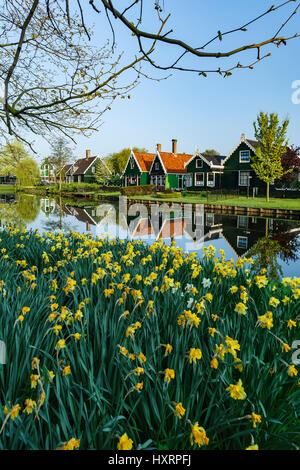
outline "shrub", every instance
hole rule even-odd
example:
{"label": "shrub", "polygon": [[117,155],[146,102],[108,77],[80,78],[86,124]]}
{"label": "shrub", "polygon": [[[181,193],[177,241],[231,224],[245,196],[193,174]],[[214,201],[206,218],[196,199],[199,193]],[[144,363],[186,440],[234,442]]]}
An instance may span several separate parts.
{"label": "shrub", "polygon": [[171,192],[169,193],[158,193],[156,196],[157,198],[162,199],[174,199],[183,197],[181,192]]}
{"label": "shrub", "polygon": [[183,196],[197,195],[198,196],[202,198],[207,197],[207,192],[205,191],[187,191],[187,190],[183,192]]}
{"label": "shrub", "polygon": [[140,186],[129,186],[120,188],[121,194],[125,196],[144,195],[153,194],[155,191],[155,185],[142,185]]}

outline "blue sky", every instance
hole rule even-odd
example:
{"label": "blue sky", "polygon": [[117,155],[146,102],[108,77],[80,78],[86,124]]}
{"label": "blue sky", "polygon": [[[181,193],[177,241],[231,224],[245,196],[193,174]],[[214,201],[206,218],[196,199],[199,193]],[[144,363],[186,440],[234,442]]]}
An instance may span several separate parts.
{"label": "blue sky", "polygon": [[[170,78],[158,82],[142,78],[141,83],[131,93],[131,99],[115,102],[111,110],[103,115],[103,123],[98,132],[93,134],[91,138],[76,137],[77,144],[73,151],[75,156],[84,156],[86,147],[92,150],[92,154],[106,155],[126,147],[135,146],[144,147],[153,153],[156,143],[162,143],[162,150],[171,151],[171,138],[178,138],[178,152],[193,153],[197,147],[202,151],[208,148],[214,148],[225,155],[236,145],[243,131],[249,138],[253,137],[253,122],[260,111],[278,113],[281,119],[288,117],[291,121],[288,132],[289,142],[300,146],[300,105],[292,104],[292,83],[300,78],[300,63],[299,58],[300,38],[289,41],[286,47],[266,46],[265,52],[272,52],[272,56],[257,64],[254,70],[236,70],[230,78],[225,79],[218,75],[212,74],[205,78],[186,72],[174,72]],[[279,5],[283,1],[253,0],[246,0],[242,2],[235,0],[190,0],[186,2],[179,0],[165,0],[166,10],[172,13],[167,30],[174,29],[173,35],[191,43],[197,47],[216,34],[218,30],[224,31],[241,25],[266,10],[273,4]],[[283,22],[296,4],[292,3],[280,10],[280,14],[274,13],[250,27],[247,32],[240,32],[211,44],[206,50],[229,50],[243,44],[255,42],[271,37]],[[98,16],[88,9],[87,14],[88,22],[95,24],[94,44],[103,44],[104,38],[112,38],[103,15]],[[125,57],[132,55],[136,49],[135,38],[130,35],[120,26],[115,25],[120,50],[126,50]],[[230,59],[226,59],[226,64],[249,63],[257,57],[255,51],[243,53]],[[167,64],[174,52],[163,46],[156,49],[156,58]],[[155,31],[157,26],[153,11],[153,1],[148,1],[149,15],[143,26]],[[189,59],[188,65],[217,68],[216,60]],[[291,35],[300,31],[300,11],[284,31]],[[36,141],[40,159],[50,150],[47,143],[40,139]],[[144,71],[154,77],[164,77],[161,73],[146,66]],[[119,4],[126,4],[126,0],[119,0]],[[220,66],[224,66],[224,62],[220,62]]]}

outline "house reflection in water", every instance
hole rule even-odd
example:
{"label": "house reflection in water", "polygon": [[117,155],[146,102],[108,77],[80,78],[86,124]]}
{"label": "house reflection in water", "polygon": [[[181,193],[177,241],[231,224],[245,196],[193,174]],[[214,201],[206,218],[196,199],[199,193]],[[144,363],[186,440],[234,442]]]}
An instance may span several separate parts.
{"label": "house reflection in water", "polygon": [[117,205],[108,203],[95,206],[86,206],[82,207],[67,204],[62,207],[65,214],[73,217],[83,224],[83,231],[90,232],[96,236],[110,235],[110,237],[119,237],[123,239],[140,239],[148,243],[163,239],[166,243],[175,240],[177,245],[185,251],[201,251],[203,244],[211,244],[217,247],[225,249],[226,257],[241,257],[261,255],[261,251],[265,249],[264,260],[268,258],[268,250],[276,251],[276,256],[285,262],[297,261],[300,250],[300,221],[271,219],[204,212],[199,204],[199,210],[192,211],[189,205],[183,209],[171,211],[152,207],[147,208],[133,205],[123,212]]}
{"label": "house reflection in water", "polygon": [[144,239],[151,238],[157,240],[161,239],[171,241],[181,239],[186,239],[186,245],[185,249],[189,251],[199,251],[204,243],[213,243],[218,240],[222,241],[226,244],[236,257],[243,257],[247,256],[250,250],[254,248],[258,241],[266,237],[276,241],[287,257],[289,249],[293,249],[296,253],[300,247],[300,243],[295,241],[300,234],[300,222],[284,220],[242,216],[217,214],[218,213],[201,213],[193,212],[190,214],[167,214],[159,213],[159,215],[151,216],[144,215],[135,218],[129,217],[127,219],[129,236],[133,239]]}
{"label": "house reflection in water", "polygon": [[[114,205],[108,204],[102,204],[98,206],[89,206],[81,207],[69,205],[64,205],[64,210],[65,214],[70,215],[74,217],[79,221],[85,223],[85,228],[86,232],[91,232],[93,227],[95,228],[94,233],[96,236],[100,236],[106,233],[112,235],[112,230],[116,230],[115,223],[116,225],[116,209]],[[115,232],[115,236],[117,235]]]}

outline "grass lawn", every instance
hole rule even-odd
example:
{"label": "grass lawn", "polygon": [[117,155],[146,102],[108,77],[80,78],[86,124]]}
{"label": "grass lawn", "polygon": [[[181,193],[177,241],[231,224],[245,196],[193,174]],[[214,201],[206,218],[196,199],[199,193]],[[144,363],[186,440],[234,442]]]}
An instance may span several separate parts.
{"label": "grass lawn", "polygon": [[227,199],[207,200],[207,198],[202,196],[195,195],[187,196],[183,196],[179,198],[174,198],[158,199],[155,195],[151,196],[145,196],[140,195],[131,197],[134,199],[148,200],[162,203],[165,202],[181,202],[188,203],[211,204],[220,204],[232,206],[236,206],[264,208],[268,208],[272,209],[274,208],[283,209],[300,210],[300,199],[286,199],[270,198],[270,201],[267,203],[265,198],[248,198],[244,197]]}
{"label": "grass lawn", "polygon": [[212,203],[228,205],[232,205],[250,207],[264,208],[268,208],[289,209],[300,210],[300,199],[286,199],[270,198],[270,202],[266,202],[266,198],[251,198],[241,197],[239,198],[235,198],[223,200],[218,200],[215,202],[210,202]]}
{"label": "grass lawn", "polygon": [[9,185],[1,184],[0,187],[0,193],[12,193],[16,192],[16,187],[13,185]]}

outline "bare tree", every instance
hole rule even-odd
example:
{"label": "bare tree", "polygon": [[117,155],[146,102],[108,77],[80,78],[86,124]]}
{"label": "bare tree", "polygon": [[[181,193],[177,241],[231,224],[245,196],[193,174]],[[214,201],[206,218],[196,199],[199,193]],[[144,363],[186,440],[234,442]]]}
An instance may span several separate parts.
{"label": "bare tree", "polygon": [[101,45],[97,47],[90,42],[92,32],[83,24],[80,14],[72,9],[72,14],[64,12],[65,0],[7,0],[0,5],[0,78],[3,94],[0,109],[0,131],[5,138],[8,133],[30,144],[26,133],[53,137],[53,132],[70,138],[76,132],[85,134],[98,128],[102,113],[110,108],[112,102],[119,96],[127,96],[130,89],[137,84],[138,71],[134,71],[134,76],[120,85],[118,79],[127,70],[138,65],[141,58],[134,57],[126,66],[120,64],[121,54],[114,56],[107,40]]}
{"label": "bare tree", "polygon": [[53,141],[51,146],[52,150],[51,154],[49,158],[49,163],[53,165],[55,172],[59,179],[59,194],[62,190],[62,183],[64,168],[68,163],[72,157],[72,150],[67,144],[66,140],[60,137]]}
{"label": "bare tree", "polygon": [[[100,5],[104,10],[113,31],[113,42],[115,38],[115,33],[112,21],[121,23],[128,29],[137,41],[139,53],[143,54],[148,62],[155,68],[163,70],[174,70],[195,72],[206,77],[208,73],[218,73],[225,77],[232,75],[232,71],[236,69],[247,68],[251,69],[260,61],[270,56],[270,51],[263,55],[262,52],[267,46],[274,45],[278,47],[286,44],[288,40],[299,37],[298,31],[291,35],[285,35],[284,31],[287,25],[298,12],[300,7],[300,2],[296,0],[279,1],[266,10],[259,12],[256,16],[229,30],[218,30],[212,37],[197,45],[190,44],[173,34],[173,29],[165,30],[171,16],[167,9],[171,2],[167,0],[152,0],[152,7],[154,7],[154,13],[162,30],[158,33],[144,28],[145,16],[149,14],[149,0],[128,0],[127,4],[122,2],[123,7],[120,11],[117,0],[90,0],[91,7],[99,14],[101,13]],[[220,43],[230,35],[240,32],[244,33],[255,24],[266,17],[280,11],[282,12],[277,19],[278,26],[275,19],[274,31],[266,32],[266,38],[254,42],[238,41],[233,49],[220,51]],[[228,67],[220,67],[206,69],[201,65],[197,67],[192,67],[187,64],[181,65],[184,59],[190,58],[202,59],[200,63],[205,59],[217,59],[218,65],[221,59],[226,59],[252,50],[256,53],[256,59],[249,64],[242,64],[238,62]],[[162,64],[159,55],[153,58],[154,49],[147,53],[147,40],[154,41],[158,44],[164,44],[169,46],[170,54],[173,49],[175,58],[167,64]],[[181,8],[185,15],[190,8],[190,16],[199,14],[187,2],[181,1]],[[207,47],[215,46],[215,50],[207,51]],[[196,41],[199,34],[200,28],[195,34]],[[237,5],[237,16],[239,16],[238,7]],[[199,13],[202,11],[199,6]]]}
{"label": "bare tree", "polygon": [[[161,71],[190,71],[206,77],[208,73],[217,73],[224,77],[229,77],[235,69],[253,68],[255,64],[271,55],[269,47],[286,45],[288,40],[299,37],[298,33],[285,34],[287,26],[300,9],[300,0],[286,0],[273,5],[265,11],[258,12],[256,16],[229,30],[218,30],[210,38],[196,45],[187,43],[168,28],[170,14],[167,10],[168,0],[123,0],[121,9],[117,0],[43,0],[4,0],[0,7],[0,90],[2,81],[3,95],[0,110],[0,132],[4,138],[8,133],[31,144],[24,132],[45,137],[54,133],[72,138],[75,132],[87,135],[100,127],[102,113],[109,109],[115,98],[128,96],[129,91],[138,83],[139,77],[148,75],[141,66],[146,63]],[[266,31],[265,37],[253,42],[241,41],[241,35],[252,29],[254,34],[256,24],[272,14],[278,24],[273,31]],[[128,56],[117,52],[116,43],[119,23],[138,45],[135,52]],[[92,43],[93,29],[101,29],[106,21],[112,32],[112,45],[108,42],[96,47]],[[254,51],[255,55],[250,63],[228,63],[228,59],[240,56],[246,51]],[[227,50],[225,38],[237,34],[236,46]],[[161,46],[168,47],[170,63],[162,63]],[[87,25],[87,11],[93,12],[96,23],[94,27]],[[180,7],[186,12],[189,7],[188,2],[180,1]],[[216,66],[207,67],[207,61],[216,61]],[[198,13],[191,9],[190,16]],[[198,43],[198,30],[194,36]],[[143,25],[154,25],[150,29]],[[175,28],[176,18],[173,23]],[[128,72],[129,76],[123,77]]]}

